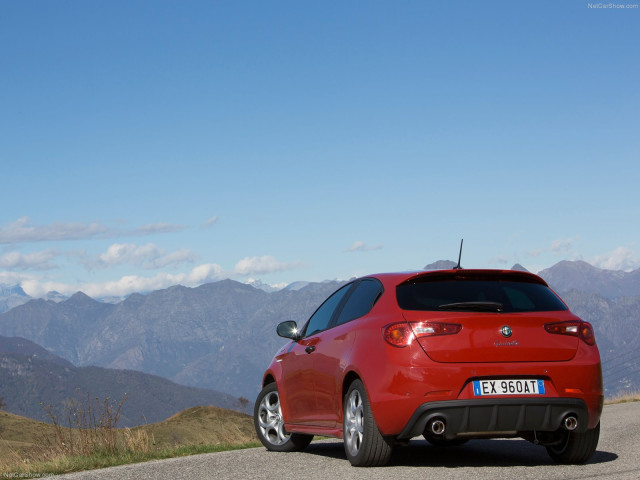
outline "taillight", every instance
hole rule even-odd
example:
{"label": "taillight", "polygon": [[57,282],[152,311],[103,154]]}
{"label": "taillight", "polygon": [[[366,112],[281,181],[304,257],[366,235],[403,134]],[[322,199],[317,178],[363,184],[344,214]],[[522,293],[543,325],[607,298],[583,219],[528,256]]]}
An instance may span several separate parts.
{"label": "taillight", "polygon": [[410,344],[413,339],[434,336],[449,335],[458,333],[462,329],[462,325],[458,324],[435,322],[411,322],[408,324],[404,322],[387,325],[383,330],[383,338],[390,344],[397,347],[404,347]]}
{"label": "taillight", "polygon": [[450,323],[432,322],[411,322],[410,324],[417,338],[430,336],[449,335],[459,333],[463,325]]}
{"label": "taillight", "polygon": [[583,341],[589,345],[595,345],[596,342],[593,328],[590,324],[586,322],[582,322],[580,326],[579,336]]}
{"label": "taillight", "polygon": [[390,324],[383,328],[383,338],[391,345],[397,347],[404,347],[408,346],[413,338],[413,334],[407,323],[403,322],[402,323]]}
{"label": "taillight", "polygon": [[580,321],[569,321],[565,322],[561,322],[546,324],[543,326],[548,333],[574,336],[578,337],[589,345],[596,345],[595,336],[593,328],[588,322]]}

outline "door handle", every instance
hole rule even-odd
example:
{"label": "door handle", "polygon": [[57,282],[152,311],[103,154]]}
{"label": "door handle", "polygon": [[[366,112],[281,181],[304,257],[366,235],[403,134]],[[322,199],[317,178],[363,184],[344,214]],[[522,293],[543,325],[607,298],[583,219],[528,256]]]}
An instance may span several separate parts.
{"label": "door handle", "polygon": [[305,351],[308,355],[309,354],[315,351],[316,347],[312,345],[305,347]]}

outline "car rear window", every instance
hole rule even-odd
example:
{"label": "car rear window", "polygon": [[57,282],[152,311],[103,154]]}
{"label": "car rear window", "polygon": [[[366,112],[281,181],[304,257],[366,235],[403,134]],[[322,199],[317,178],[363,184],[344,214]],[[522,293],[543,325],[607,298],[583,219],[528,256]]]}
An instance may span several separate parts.
{"label": "car rear window", "polygon": [[481,280],[471,279],[431,280],[427,277],[399,285],[396,290],[399,307],[406,310],[435,311],[472,311],[523,312],[556,311],[567,310],[566,306],[547,286],[536,283],[508,280]]}

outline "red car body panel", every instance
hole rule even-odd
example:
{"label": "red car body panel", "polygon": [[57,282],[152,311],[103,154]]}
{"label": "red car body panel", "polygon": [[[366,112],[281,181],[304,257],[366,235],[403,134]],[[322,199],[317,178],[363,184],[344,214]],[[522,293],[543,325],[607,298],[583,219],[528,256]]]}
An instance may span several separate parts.
{"label": "red car body panel", "polygon": [[[570,310],[521,313],[413,311],[399,309],[395,288],[406,281],[431,275],[451,278],[474,274],[546,284],[536,275],[510,271],[478,271],[452,270],[446,271],[373,275],[383,286],[384,292],[367,315],[300,340],[288,342],[277,354],[264,375],[263,385],[274,379],[278,386],[286,430],[290,432],[322,434],[342,437],[342,408],[343,396],[351,378],[359,377],[364,384],[376,424],[383,435],[396,436],[402,432],[416,411],[425,403],[462,400],[490,400],[506,396],[474,396],[473,380],[492,379],[542,379],[545,385],[544,398],[562,398],[583,400],[588,409],[588,428],[595,428],[599,421],[603,403],[602,378],[598,348],[575,336],[552,334],[545,330],[545,324],[568,321],[581,322]],[[403,347],[393,346],[383,339],[383,329],[394,322],[436,321],[462,325],[459,333],[414,339]],[[508,338],[500,335],[500,328],[507,324],[513,329],[513,335]],[[517,398],[540,398],[541,395],[517,395]]]}

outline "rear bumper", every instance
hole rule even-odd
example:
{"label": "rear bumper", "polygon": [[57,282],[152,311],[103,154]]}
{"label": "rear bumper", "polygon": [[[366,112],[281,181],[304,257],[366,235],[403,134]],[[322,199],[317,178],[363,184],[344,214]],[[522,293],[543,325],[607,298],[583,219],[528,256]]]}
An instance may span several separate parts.
{"label": "rear bumper", "polygon": [[587,429],[589,421],[588,407],[582,399],[564,398],[504,398],[502,399],[476,399],[433,402],[424,403],[418,407],[397,438],[403,441],[422,434],[429,423],[436,418],[444,420],[446,427],[444,438],[451,439],[460,434],[471,436],[475,433],[479,436],[512,432],[555,431],[562,427],[562,420],[569,415],[575,416],[579,422],[576,431],[582,432]]}

